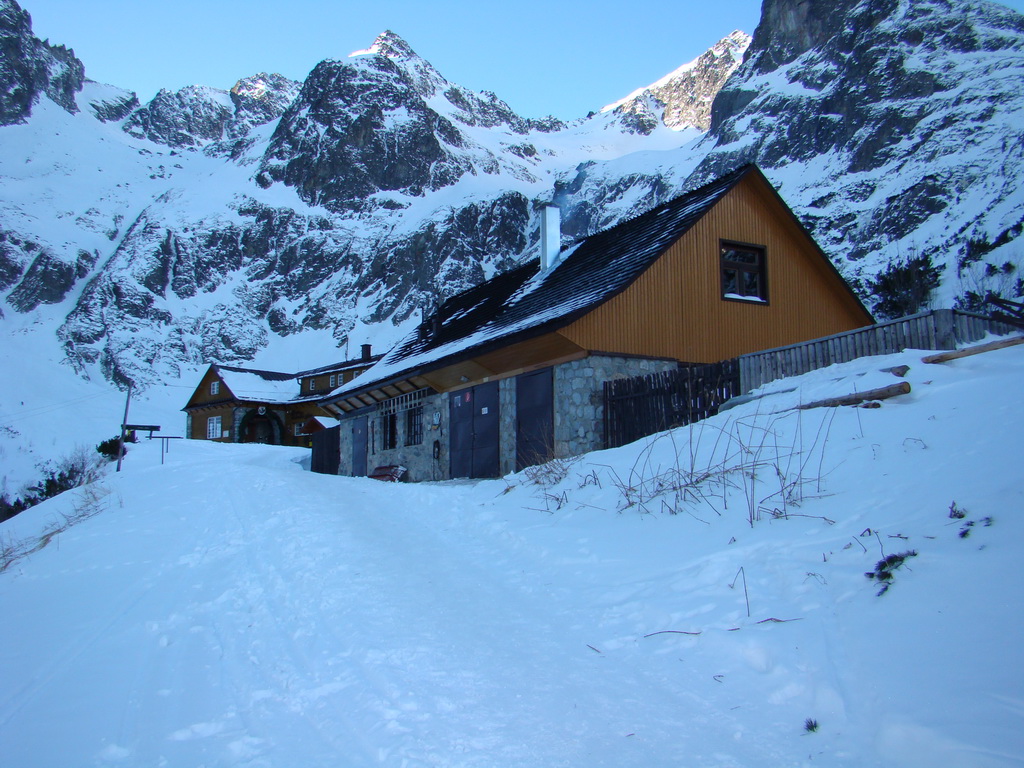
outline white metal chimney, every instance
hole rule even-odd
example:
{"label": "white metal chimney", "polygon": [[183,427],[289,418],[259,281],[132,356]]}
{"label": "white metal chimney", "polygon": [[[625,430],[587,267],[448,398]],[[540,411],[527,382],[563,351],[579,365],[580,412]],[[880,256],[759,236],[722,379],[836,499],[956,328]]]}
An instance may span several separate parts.
{"label": "white metal chimney", "polygon": [[561,246],[560,221],[560,209],[556,206],[550,205],[544,207],[541,212],[540,244],[541,252],[541,271],[545,272],[557,265]]}

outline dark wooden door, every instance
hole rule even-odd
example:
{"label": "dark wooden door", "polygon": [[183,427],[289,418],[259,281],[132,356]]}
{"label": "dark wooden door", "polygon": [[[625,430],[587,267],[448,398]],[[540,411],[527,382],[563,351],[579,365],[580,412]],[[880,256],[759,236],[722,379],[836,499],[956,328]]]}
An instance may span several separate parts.
{"label": "dark wooden door", "polygon": [[450,476],[475,478],[496,477],[500,474],[499,448],[499,423],[498,382],[491,382],[450,394]]}
{"label": "dark wooden door", "polygon": [[367,476],[367,470],[368,418],[365,416],[353,419],[352,430],[352,476],[358,477]]}
{"label": "dark wooden door", "polygon": [[553,456],[554,439],[553,434],[553,370],[551,367],[521,375],[516,380],[516,471],[550,460]]}

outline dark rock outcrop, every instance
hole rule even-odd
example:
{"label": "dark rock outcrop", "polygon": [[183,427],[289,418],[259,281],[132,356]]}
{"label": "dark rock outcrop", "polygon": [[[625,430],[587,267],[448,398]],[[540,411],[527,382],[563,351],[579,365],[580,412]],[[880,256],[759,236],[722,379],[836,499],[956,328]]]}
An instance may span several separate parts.
{"label": "dark rock outcrop", "polygon": [[75,56],[73,51],[62,46],[52,46],[32,35],[30,15],[13,0],[0,0],[0,126],[23,122],[31,113],[32,107],[43,93],[70,113],[79,111],[74,96],[81,90],[84,80],[84,66]]}

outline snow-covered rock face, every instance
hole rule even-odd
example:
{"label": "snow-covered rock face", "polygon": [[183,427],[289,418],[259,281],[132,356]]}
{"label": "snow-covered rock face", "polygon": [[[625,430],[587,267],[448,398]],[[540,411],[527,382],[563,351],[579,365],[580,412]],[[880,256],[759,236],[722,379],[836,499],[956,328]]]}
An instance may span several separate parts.
{"label": "snow-covered rock face", "polygon": [[137,138],[143,138],[175,148],[197,148],[229,138],[236,139],[244,137],[254,128],[278,118],[295,97],[299,84],[280,75],[262,73],[241,79],[229,92],[203,86],[188,86],[176,92],[162,90],[144,107],[136,110],[124,124],[124,130]]}
{"label": "snow-covered rock face", "polygon": [[71,50],[61,46],[51,46],[31,35],[31,17],[13,0],[0,0],[0,127],[23,122],[31,112],[32,105],[44,94],[69,112],[76,112],[78,108],[74,95],[81,90],[84,78],[84,67]]}
{"label": "snow-covered rock face", "polygon": [[235,108],[234,118],[229,127],[229,132],[232,137],[243,137],[255,127],[274,121],[279,118],[294,100],[300,90],[300,84],[278,74],[259,73],[239,80],[230,91],[230,96]]}
{"label": "snow-covered rock face", "polygon": [[869,278],[893,258],[917,251],[945,268],[943,298],[947,304],[971,278],[969,260],[978,252],[986,253],[1019,237],[1024,219],[1024,144],[1020,127],[1024,124],[1024,16],[985,0],[886,0],[843,3],[846,13],[837,12],[836,3],[770,0],[741,70],[728,83],[715,100],[711,130],[703,145],[709,152],[692,181],[714,176],[740,162],[757,162],[776,183],[827,252],[851,261],[856,271]]}
{"label": "snow-covered rock face", "polygon": [[751,41],[751,37],[742,31],[735,31],[696,59],[684,65],[655,83],[637,91],[624,99],[606,107],[622,114],[635,116],[636,129],[649,133],[662,123],[676,130],[692,127],[704,131],[708,130],[711,120],[711,108],[715,97],[732,73],[738,68]]}
{"label": "snow-covered rock face", "polygon": [[448,82],[427,62],[416,55],[405,41],[390,32],[381,35],[370,49],[356,53],[347,61],[328,60],[319,64],[305,81],[297,99],[286,110],[264,155],[257,180],[264,188],[278,181],[295,188],[304,201],[336,210],[372,210],[382,204],[394,206],[394,198],[386,198],[386,204],[370,198],[378,192],[397,192],[417,197],[453,185],[468,174],[500,174],[504,169],[531,180],[530,166],[517,152],[497,151],[468,135],[465,127],[483,127],[523,135],[535,127],[553,128],[548,122],[539,127],[517,115],[493,94],[476,95]]}

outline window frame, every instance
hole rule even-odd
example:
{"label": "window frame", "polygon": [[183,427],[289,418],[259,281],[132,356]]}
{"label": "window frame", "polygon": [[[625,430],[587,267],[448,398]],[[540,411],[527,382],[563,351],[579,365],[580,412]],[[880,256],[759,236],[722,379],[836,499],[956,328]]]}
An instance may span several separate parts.
{"label": "window frame", "polygon": [[222,438],[222,416],[219,415],[207,417],[207,428],[206,439],[211,440]]}
{"label": "window frame", "polygon": [[215,396],[219,395],[220,391],[220,380],[213,380],[210,384],[210,395]]}
{"label": "window frame", "polygon": [[[739,302],[747,304],[766,305],[770,304],[767,263],[767,247],[764,245],[721,239],[719,243],[719,253],[718,260],[720,279],[721,297],[723,301]],[[758,292],[754,294],[739,294],[739,283],[741,274],[755,275],[758,283]],[[748,262],[727,259],[727,251],[740,251],[754,254],[758,259],[753,266]],[[736,289],[730,291],[727,275],[729,271],[736,272]]]}

